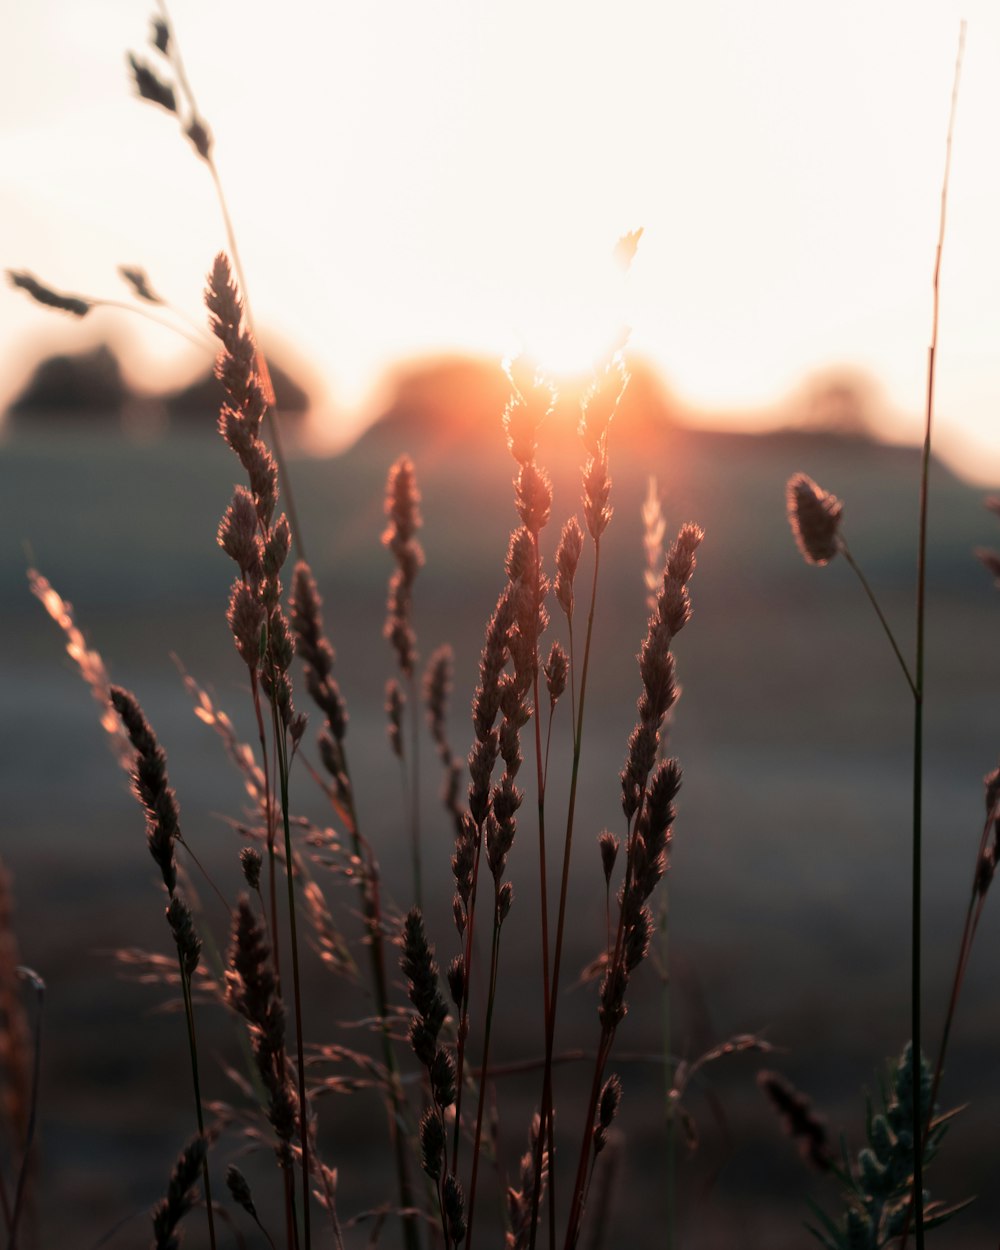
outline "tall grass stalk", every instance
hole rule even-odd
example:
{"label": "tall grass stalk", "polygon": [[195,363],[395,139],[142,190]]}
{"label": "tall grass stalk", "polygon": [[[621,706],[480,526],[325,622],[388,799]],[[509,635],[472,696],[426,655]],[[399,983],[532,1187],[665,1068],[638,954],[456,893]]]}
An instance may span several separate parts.
{"label": "tall grass stalk", "polygon": [[[941,267],[945,233],[953,138],[967,25],[962,20],[955,64],[940,201],[939,226],[932,280],[933,300],[931,334],[928,351],[925,425],[921,464],[919,529],[917,567],[916,640],[914,674],[914,706],[911,982],[911,1030],[914,1091],[919,1088],[918,1078],[921,1059],[922,1006],[922,821],[924,696],[928,496],[938,339]],[[917,1250],[924,1249],[923,1151],[916,1148],[914,1155],[913,1199]],[[913,1140],[919,1143],[924,1139],[919,1099],[913,1098]]]}
{"label": "tall grass stalk", "polygon": [[[628,383],[628,376],[618,358],[610,361],[582,402],[580,431],[589,457],[584,468],[584,511],[594,550],[594,556],[584,648],[578,695],[573,646],[574,595],[573,584],[583,538],[578,526],[564,530],[559,554],[569,561],[559,569],[567,585],[562,595],[557,581],[557,594],[567,618],[570,648],[570,684],[572,699],[572,758],[552,972],[545,1018],[545,1057],[541,1106],[541,1127],[536,1148],[529,1248],[535,1250],[542,1179],[542,1150],[547,1146],[550,1162],[555,1160],[553,1112],[553,1055],[570,871],[583,740],[583,729],[599,579],[602,536],[612,516],[607,503],[611,483],[608,472],[607,441],[609,425]],[[549,1176],[549,1250],[555,1250],[556,1193],[553,1167]],[[606,390],[616,391],[612,398]]]}
{"label": "tall grass stalk", "polygon": [[303,1236],[306,1250],[311,1250],[310,1171],[310,1154],[307,1093],[306,1089],[301,985],[297,928],[297,905],[294,882],[294,866],[289,813],[289,766],[287,733],[281,723],[276,700],[272,702],[272,717],[279,773],[285,854],[285,871],[287,886],[291,954],[293,975],[293,995],[296,1032],[297,1075],[302,1163]]}

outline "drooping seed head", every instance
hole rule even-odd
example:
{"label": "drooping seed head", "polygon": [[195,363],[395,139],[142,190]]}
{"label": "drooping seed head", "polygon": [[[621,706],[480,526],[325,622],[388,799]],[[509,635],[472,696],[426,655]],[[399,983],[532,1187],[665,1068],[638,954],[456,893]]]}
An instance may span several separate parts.
{"label": "drooping seed head", "polygon": [[130,52],[129,60],[133,81],[138,95],[143,99],[155,104],[173,114],[177,114],[177,103],[173,86],[160,78],[147,63]]}
{"label": "drooping seed head", "polygon": [[231,1196],[235,1202],[253,1218],[257,1219],[257,1212],[252,1199],[252,1194],[248,1183],[242,1172],[235,1165],[231,1164],[227,1167],[225,1180]]}
{"label": "drooping seed head", "polygon": [[111,703],[121,720],[136,754],[132,771],[133,790],[145,810],[147,841],[151,855],[159,867],[167,890],[172,895],[176,888],[176,869],[174,857],[174,842],[180,835],[179,813],[175,793],[168,783],[165,754],[134,695],[120,687],[112,686],[109,692]]}
{"label": "drooping seed head", "polygon": [[167,23],[161,19],[157,18],[151,20],[150,44],[165,56],[169,52],[170,32]]}
{"label": "drooping seed head", "polygon": [[836,496],[822,490],[807,474],[799,473],[789,479],[786,490],[787,515],[796,542],[806,562],[821,566],[827,564],[839,551],[839,529],[844,505]]}
{"label": "drooping seed head", "polygon": [[260,852],[253,846],[245,846],[240,853],[240,861],[245,880],[250,889],[255,891],[259,890],[262,859]]}
{"label": "drooping seed head", "polygon": [[25,271],[6,270],[10,284],[23,290],[33,299],[44,306],[67,312],[74,316],[83,318],[93,307],[92,302],[77,296],[69,296],[56,291],[40,282],[31,274]]}
{"label": "drooping seed head", "polygon": [[830,1170],[832,1160],[825,1121],[813,1111],[810,1100],[795,1088],[781,1074],[763,1070],[758,1073],[757,1082],[762,1091],[782,1117],[787,1131],[798,1143],[803,1157],[820,1172]]}
{"label": "drooping seed head", "polygon": [[161,305],[165,302],[152,287],[146,271],[140,268],[122,265],[118,267],[118,273],[123,280],[130,288],[135,297],[147,303]]}
{"label": "drooping seed head", "polygon": [[166,1197],[155,1206],[152,1213],[154,1235],[153,1250],[177,1250],[180,1244],[177,1228],[181,1220],[194,1206],[198,1195],[197,1184],[207,1152],[207,1143],[205,1137],[197,1136],[185,1147],[175,1164],[169,1180]]}

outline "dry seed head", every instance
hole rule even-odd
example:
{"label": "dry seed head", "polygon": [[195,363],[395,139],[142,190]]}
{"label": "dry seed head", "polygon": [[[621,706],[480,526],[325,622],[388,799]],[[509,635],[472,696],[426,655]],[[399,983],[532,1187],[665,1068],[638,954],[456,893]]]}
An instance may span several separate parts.
{"label": "dry seed head", "polygon": [[391,748],[396,757],[402,759],[404,755],[402,733],[402,723],[406,700],[399,682],[394,678],[388,681],[386,685],[385,702],[385,709],[387,717],[387,732]]}
{"label": "dry seed head", "polygon": [[605,829],[599,836],[598,841],[605,880],[608,885],[613,872],[620,846],[620,838]]}
{"label": "dry seed head", "polygon": [[573,516],[564,525],[556,555],[556,569],[555,592],[557,600],[568,618],[572,618],[574,603],[574,581],[582,550],[584,538],[577,518]]}
{"label": "dry seed head", "polygon": [[434,1061],[438,1034],[447,1016],[447,1008],[438,988],[438,972],[433,950],[427,940],[420,908],[413,907],[405,918],[402,936],[402,953],[400,967],[408,982],[409,997],[418,1014],[411,1021],[410,1040],[418,1059],[429,1069]]}
{"label": "dry seed head", "polygon": [[503,884],[498,892],[497,901],[497,921],[498,925],[502,925],[506,919],[512,905],[514,894],[512,883],[508,881]]}
{"label": "dry seed head", "polygon": [[117,762],[130,776],[133,763],[133,751],[126,732],[110,701],[110,683],[106,667],[99,653],[87,645],[86,638],[74,620],[72,605],[63,599],[47,580],[36,569],[28,569],[29,588],[64,634],[67,654],[76,666],[101,710],[101,725],[111,738],[111,743]]}
{"label": "dry seed head", "polygon": [[171,899],[166,910],[166,918],[173,934],[182,966],[185,974],[189,980],[197,969],[201,954],[202,944],[195,928],[193,917],[189,907],[175,894]]}
{"label": "dry seed head", "polygon": [[548,659],[544,667],[546,683],[551,702],[554,705],[564,692],[568,681],[569,667],[568,656],[560,643],[556,640],[552,645]]}
{"label": "dry seed head", "polygon": [[151,20],[150,44],[163,54],[168,54],[170,41],[170,32],[167,23],[161,19],[157,18]]}
{"label": "dry seed head", "polygon": [[450,1238],[456,1248],[464,1238],[466,1231],[466,1225],[464,1217],[464,1195],[461,1183],[453,1173],[449,1173],[445,1178],[443,1186],[443,1196],[444,1212]]}
{"label": "dry seed head", "polygon": [[129,53],[129,62],[135,87],[139,96],[161,107],[170,113],[177,114],[176,96],[173,87],[158,76],[146,62]]}
{"label": "dry seed head", "polygon": [[212,147],[212,135],[206,123],[200,117],[194,117],[185,130],[185,134],[200,157],[207,162],[209,161]]}
{"label": "dry seed head", "polygon": [[257,533],[258,519],[253,497],[245,487],[236,486],[233,499],[218,527],[217,542],[237,565],[242,573],[255,581],[259,578],[261,569],[261,551]]}
{"label": "dry seed head", "polygon": [[[533,1116],[529,1132],[529,1149],[521,1156],[519,1172],[520,1190],[510,1186],[507,1190],[507,1209],[510,1228],[505,1238],[504,1250],[527,1250],[530,1238],[532,1208],[535,1185],[535,1164],[540,1128],[540,1118],[537,1113]],[[548,1171],[548,1152],[543,1148],[541,1152],[539,1186],[539,1202],[544,1197]]]}
{"label": "dry seed head", "polygon": [[824,491],[807,474],[799,473],[789,479],[786,490],[787,516],[796,542],[806,562],[821,566],[827,564],[839,551],[839,529],[844,505],[836,496]]}
{"label": "dry seed head", "polygon": [[424,1172],[434,1181],[440,1178],[445,1146],[445,1135],[439,1114],[434,1108],[427,1107],[421,1120],[419,1132],[421,1152],[421,1161]]}
{"label": "dry seed head", "polygon": [[253,1218],[257,1219],[257,1212],[253,1202],[250,1187],[243,1174],[235,1165],[231,1164],[227,1168],[225,1180],[231,1196],[235,1202]]}
{"label": "dry seed head", "polygon": [[134,296],[142,301],[159,305],[163,305],[164,301],[152,287],[146,272],[140,267],[118,266],[118,273],[131,289]]}
{"label": "dry seed head", "polygon": [[120,717],[136,754],[132,772],[133,790],[145,810],[147,839],[151,855],[159,867],[167,890],[172,895],[177,887],[173,843],[180,835],[179,814],[175,793],[168,783],[165,754],[134,695],[120,687],[112,686],[109,691],[111,703]]}
{"label": "dry seed head", "polygon": [[594,379],[581,401],[581,417],[579,433],[589,454],[597,460],[605,459],[606,440],[611,421],[627,388],[630,378],[622,357],[618,355],[602,368],[596,371]]}
{"label": "dry seed head", "polygon": [[454,1004],[460,1008],[463,1001],[465,989],[465,969],[464,956],[460,954],[454,957],[449,966],[447,976],[450,990]]}
{"label": "dry seed head", "polygon": [[238,652],[249,668],[256,671],[260,658],[260,646],[261,634],[266,622],[266,611],[256,594],[245,582],[238,580],[233,583],[227,613],[227,617]]}
{"label": "dry seed head", "polygon": [[830,1169],[832,1162],[825,1121],[813,1111],[810,1101],[778,1073],[763,1070],[758,1073],[757,1082],[762,1091],[782,1117],[787,1131],[798,1142],[803,1158],[819,1171],[826,1171]]}
{"label": "dry seed head", "polygon": [[503,416],[503,423],[511,455],[523,467],[534,460],[537,443],[537,432],[541,423],[552,410],[555,400],[555,394],[549,382],[536,372],[524,356],[504,362],[504,367],[513,389]]}
{"label": "dry seed head", "polygon": [[988,548],[978,547],[974,549],[974,553],[987,570],[993,577],[997,586],[1000,587],[1000,553]]}
{"label": "dry seed head", "polygon": [[390,579],[386,621],[383,632],[395,651],[400,669],[406,677],[412,678],[416,664],[416,639],[412,624],[412,593],[416,574],[424,562],[424,553],[415,535],[422,523],[418,507],[420,499],[413,464],[408,456],[402,455],[391,467],[388,474],[384,507],[388,523],[381,540],[391,551],[398,567]]}
{"label": "dry seed head", "polygon": [[515,503],[522,521],[532,534],[537,535],[548,522],[551,510],[553,492],[551,482],[546,472],[538,467],[533,460],[521,466],[515,481]]}
{"label": "dry seed head", "polygon": [[422,524],[419,508],[420,495],[416,482],[414,465],[409,456],[404,454],[398,458],[390,468],[387,479],[384,510],[389,522],[382,536],[383,544],[390,547],[394,552],[412,539]]}
{"label": "dry seed head", "polygon": [[619,1108],[622,1092],[621,1080],[616,1074],[612,1074],[605,1083],[601,1091],[598,1107],[598,1121],[593,1130],[593,1150],[595,1156],[601,1152],[607,1143],[607,1135]]}
{"label": "dry seed head", "polygon": [[44,306],[67,312],[77,317],[84,317],[93,307],[93,303],[77,296],[69,296],[58,292],[40,282],[28,272],[7,270],[7,276],[11,285],[23,290],[33,299]]}
{"label": "dry seed head", "polygon": [[609,524],[614,511],[608,504],[611,485],[606,452],[602,454],[590,457],[585,465],[583,475],[584,497],[584,511],[588,529],[595,543],[600,539]]}
{"label": "dry seed head", "polygon": [[260,852],[255,847],[247,846],[240,851],[240,861],[245,880],[250,889],[258,891],[260,887],[260,878],[262,859]]}
{"label": "dry seed head", "polygon": [[430,659],[424,674],[423,689],[428,721],[434,740],[440,745],[444,737],[444,727],[447,704],[452,687],[453,651],[449,645],[445,644],[435,650]]}
{"label": "dry seed head", "polygon": [[[348,714],[339,686],[333,676],[334,650],[323,633],[322,603],[309,566],[303,561],[299,561],[294,569],[291,605],[291,623],[296,637],[297,649],[306,666],[306,684],[310,696],[327,718],[327,726],[333,742],[341,744],[346,734]],[[342,771],[342,764],[338,763],[335,775]]]}
{"label": "dry seed head", "polygon": [[175,1164],[170,1177],[166,1196],[153,1208],[152,1217],[154,1235],[153,1250],[175,1250],[181,1244],[176,1231],[181,1220],[194,1206],[198,1196],[197,1183],[207,1152],[207,1143],[204,1137],[197,1136],[185,1147]]}

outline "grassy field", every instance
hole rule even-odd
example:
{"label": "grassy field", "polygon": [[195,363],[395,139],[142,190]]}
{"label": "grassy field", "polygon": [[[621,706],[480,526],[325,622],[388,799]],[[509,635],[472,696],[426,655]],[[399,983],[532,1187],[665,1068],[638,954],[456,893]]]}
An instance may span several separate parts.
{"label": "grassy field", "polygon": [[[918,464],[913,452],[805,435],[761,438],[668,431],[642,455],[611,453],[614,508],[594,635],[598,659],[589,698],[567,984],[600,944],[604,899],[594,837],[620,824],[618,779],[639,688],[634,657],[645,631],[640,508],[650,472],[662,486],[669,532],[694,519],[707,531],[692,589],[695,618],[676,645],[682,694],[670,738],[685,768],[669,883],[676,1050],[690,1058],[734,1032],[760,1032],[783,1051],[766,1062],[785,1071],[858,1147],[864,1120],[859,1090],[908,1037],[910,705],[899,673],[846,566],[808,569],[795,552],[784,516],[784,481],[801,468],[844,499],[849,541],[905,641],[911,621]],[[196,722],[170,653],[227,708],[247,740],[254,736],[245,679],[223,618],[230,572],[213,538],[237,471],[221,441],[184,436],[142,446],[84,430],[50,429],[0,447],[3,718],[0,722],[0,770],[5,798],[4,858],[14,875],[22,956],[49,984],[41,1111],[40,1245],[92,1246],[117,1220],[153,1203],[190,1119],[181,1017],[162,1010],[164,991],[120,981],[111,951],[133,945],[166,950],[159,899],[134,804],[103,740],[90,696],[65,658],[60,637],[26,588],[27,555],[69,601],[116,682],[136,690],[167,751],[189,842],[235,896],[241,788],[211,732]],[[404,423],[370,433],[340,458],[292,460],[296,495],[348,706],[355,785],[391,897],[403,912],[410,902],[402,800],[386,742],[382,698],[393,661],[381,634],[390,559],[379,543],[385,470],[403,450],[412,454],[423,499],[425,566],[416,583],[415,620],[421,656],[450,641],[457,660],[450,738],[463,757],[471,740],[468,713],[484,626],[503,581],[503,555],[514,515],[500,416],[477,442],[408,437]],[[978,493],[937,467],[932,475],[926,777],[926,986],[928,1047],[936,1047],[981,823],[981,776],[997,762],[996,592],[970,550],[996,538]],[[802,1168],[753,1081],[759,1056],[720,1063],[690,1101],[702,1139],[679,1173],[681,1246],[778,1250],[805,1245],[806,1195],[834,1196]],[[943,1236],[955,1250],[996,1237],[995,1126],[1000,1106],[1000,1014],[991,955],[1000,922],[987,908],[941,1096],[947,1106],[970,1101],[930,1178],[936,1195],[981,1197]],[[649,1229],[663,1219],[661,991],[654,966],[642,966],[621,1033],[624,1151],[613,1245],[658,1246]],[[364,1094],[320,1103],[321,1139],[339,1172],[342,1219],[380,1202],[390,1189],[378,1101]],[[526,918],[506,947],[496,1053],[512,1063],[541,1053],[535,932]],[[451,834],[431,781],[423,792],[428,926],[445,965],[455,939],[449,918]],[[305,1027],[314,1036],[366,1008],[312,966]],[[555,431],[538,454],[554,475],[556,519],[579,509],[576,441]],[[520,1153],[536,1081],[507,1077],[516,1114],[499,1129],[507,1160]],[[535,853],[528,820],[509,866],[525,914],[535,914]],[[595,1041],[593,988],[567,988],[562,1020],[569,1038]],[[579,1117],[579,1077],[571,1064],[559,1072],[559,1103]],[[320,821],[324,812],[300,773],[295,802]],[[221,1018],[209,1046],[231,1056],[232,1032]],[[221,905],[205,897],[206,915],[225,933]],[[225,1081],[213,1070],[208,1097],[229,1097]],[[134,1243],[141,1218],[109,1244]]]}

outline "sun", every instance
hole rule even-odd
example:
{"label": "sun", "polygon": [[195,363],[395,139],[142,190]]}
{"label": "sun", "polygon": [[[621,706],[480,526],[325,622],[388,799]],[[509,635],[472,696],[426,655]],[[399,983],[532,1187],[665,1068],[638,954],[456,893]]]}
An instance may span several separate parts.
{"label": "sun", "polygon": [[590,375],[626,344],[630,332],[628,271],[642,230],[625,235],[613,249],[610,245],[604,254],[582,259],[577,249],[549,250],[538,261],[529,297],[520,304],[516,329],[522,352],[553,378],[576,378]]}

